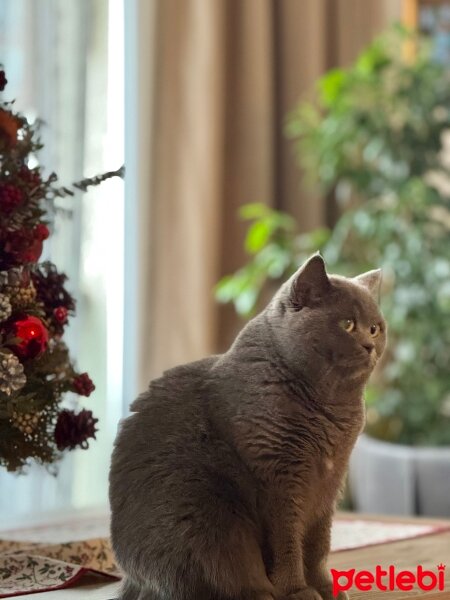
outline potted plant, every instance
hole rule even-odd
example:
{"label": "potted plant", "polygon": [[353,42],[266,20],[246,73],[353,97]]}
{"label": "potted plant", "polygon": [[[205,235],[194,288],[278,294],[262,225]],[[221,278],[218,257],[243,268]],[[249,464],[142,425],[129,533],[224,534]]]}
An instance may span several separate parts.
{"label": "potted plant", "polygon": [[[319,184],[324,193],[333,193],[341,215],[332,230],[323,229],[297,235],[293,218],[258,204],[244,206],[240,216],[251,221],[246,240],[249,261],[239,271],[220,280],[215,292],[221,302],[233,301],[239,314],[250,315],[268,281],[289,275],[308,254],[320,249],[331,271],[352,275],[377,267],[383,268],[384,285],[382,307],[389,326],[388,353],[366,393],[367,427],[352,457],[350,480],[353,501],[358,509],[382,512],[450,515],[450,158],[450,75],[447,67],[433,60],[429,42],[419,35],[404,32],[397,26],[374,41],[349,68],[329,71],[318,83],[313,101],[302,102],[287,119],[287,133],[295,142],[299,160],[308,179]],[[415,45],[415,60],[407,60],[404,51],[406,41]]]}

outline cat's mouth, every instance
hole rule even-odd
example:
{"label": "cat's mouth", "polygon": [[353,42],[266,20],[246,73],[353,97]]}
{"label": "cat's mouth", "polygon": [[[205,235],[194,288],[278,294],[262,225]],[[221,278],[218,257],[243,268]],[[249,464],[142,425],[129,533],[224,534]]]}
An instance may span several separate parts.
{"label": "cat's mouth", "polygon": [[375,351],[370,354],[367,353],[361,354],[351,360],[345,360],[340,363],[340,366],[348,369],[353,372],[355,376],[361,375],[365,373],[370,374],[376,365],[378,361],[378,357]]}
{"label": "cat's mouth", "polygon": [[345,377],[354,380],[352,379],[358,380],[362,378],[367,379],[371,374],[377,362],[377,357],[368,356],[358,361],[354,361],[343,366],[345,370]]}
{"label": "cat's mouth", "polygon": [[359,363],[356,367],[358,370],[362,371],[364,370],[370,373],[375,367],[378,361],[378,357],[375,351],[374,351],[369,354],[367,352],[361,359]]}
{"label": "cat's mouth", "polygon": [[379,358],[375,350],[369,354],[368,357],[369,361],[369,365],[373,368],[375,367],[378,361],[378,357]]}
{"label": "cat's mouth", "polygon": [[375,349],[369,353],[365,350],[358,351],[350,353],[346,353],[336,352],[332,350],[325,353],[316,346],[312,346],[313,350],[320,356],[336,367],[361,373],[361,372],[365,371],[370,373],[376,365],[379,357]]}

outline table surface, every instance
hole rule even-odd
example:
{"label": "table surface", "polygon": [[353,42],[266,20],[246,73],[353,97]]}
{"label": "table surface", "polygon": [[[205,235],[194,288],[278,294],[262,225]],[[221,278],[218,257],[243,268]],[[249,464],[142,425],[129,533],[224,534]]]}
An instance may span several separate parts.
{"label": "table surface", "polygon": [[[375,591],[368,592],[358,591],[349,591],[350,600],[404,600],[419,596],[427,600],[450,600],[450,530],[441,533],[368,547],[334,553],[330,555],[329,567],[344,570],[352,568],[374,572],[375,565],[379,564],[384,568],[390,565],[395,565],[396,569],[416,571],[418,564],[435,572],[438,564],[442,563],[447,565],[444,592],[425,592],[419,589],[409,592],[395,591],[391,592]],[[433,519],[409,519],[398,517],[368,517],[364,514],[364,519],[374,519],[389,522],[426,523],[433,523]],[[361,515],[345,515],[351,518],[361,518]]]}
{"label": "table surface", "polygon": [[[380,564],[384,568],[392,564],[398,569],[406,569],[415,571],[419,564],[435,571],[438,564],[442,563],[447,564],[445,592],[427,592],[416,589],[410,592],[395,591],[391,592],[374,591],[368,592],[355,591],[349,590],[350,600],[405,600],[419,596],[427,600],[450,600],[450,530],[438,534],[351,550],[337,552],[330,555],[329,566],[340,570],[350,569],[374,571],[375,565]],[[15,600],[80,600],[109,600],[116,597],[120,582],[106,582],[93,575],[82,579],[84,584],[62,590],[15,596]],[[345,518],[371,519],[388,522],[427,523],[434,523],[432,519],[410,519],[397,517],[375,516],[345,514]]]}

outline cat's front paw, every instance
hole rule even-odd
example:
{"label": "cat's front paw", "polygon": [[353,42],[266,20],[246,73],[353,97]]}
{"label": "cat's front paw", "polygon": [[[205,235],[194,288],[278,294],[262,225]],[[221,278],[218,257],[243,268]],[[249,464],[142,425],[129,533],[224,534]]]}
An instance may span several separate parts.
{"label": "cat's front paw", "polygon": [[282,598],[281,600],[323,600],[321,594],[312,587],[305,587],[289,595]]}
{"label": "cat's front paw", "polygon": [[322,588],[318,588],[321,596],[323,600],[349,600],[349,597],[347,593],[343,591],[338,591],[338,593],[335,597],[333,594],[332,587],[331,585],[328,585]]}

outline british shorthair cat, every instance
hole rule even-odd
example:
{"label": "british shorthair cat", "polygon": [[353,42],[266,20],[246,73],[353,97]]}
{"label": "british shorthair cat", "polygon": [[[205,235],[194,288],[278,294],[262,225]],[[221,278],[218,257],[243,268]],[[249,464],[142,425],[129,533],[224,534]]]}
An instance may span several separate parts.
{"label": "british shorthair cat", "polygon": [[[168,370],[131,404],[132,414],[122,424],[115,443],[110,474],[111,531],[114,551],[125,576],[120,600],[333,600],[330,576],[327,566],[332,518],[353,445],[364,424],[363,389],[386,344],[386,325],[378,307],[380,271],[371,271],[354,278],[328,275],[321,255],[314,255],[280,288],[269,305],[243,328],[228,352]],[[338,599],[348,598],[341,591]]]}

